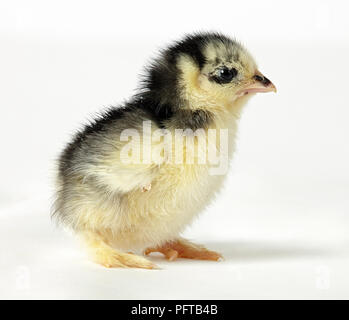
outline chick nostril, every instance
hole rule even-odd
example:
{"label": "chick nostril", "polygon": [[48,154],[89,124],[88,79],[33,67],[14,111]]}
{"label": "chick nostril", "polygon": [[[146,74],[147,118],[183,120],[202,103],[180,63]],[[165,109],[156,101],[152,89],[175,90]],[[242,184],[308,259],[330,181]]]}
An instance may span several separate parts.
{"label": "chick nostril", "polygon": [[255,75],[254,78],[256,81],[263,82],[264,80],[264,78],[263,77],[259,75]]}
{"label": "chick nostril", "polygon": [[262,83],[263,85],[267,86],[272,82],[267,78],[259,75],[255,75],[254,78],[257,81]]}

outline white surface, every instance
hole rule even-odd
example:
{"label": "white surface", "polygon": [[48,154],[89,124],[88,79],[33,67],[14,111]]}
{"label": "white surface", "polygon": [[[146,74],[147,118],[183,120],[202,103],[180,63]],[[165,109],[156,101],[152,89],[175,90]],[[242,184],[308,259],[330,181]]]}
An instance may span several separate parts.
{"label": "white surface", "polygon": [[[349,22],[344,16],[348,9],[344,2],[314,1],[287,4],[268,0],[233,6],[232,1],[198,4],[176,2],[169,13],[165,6],[147,1],[140,5],[129,2],[121,7],[114,2],[61,1],[54,4],[43,1],[3,1],[0,5],[0,102],[1,108],[0,227],[0,298],[41,298],[176,299],[285,298],[349,298],[349,279],[347,273],[349,265],[349,172],[348,127],[349,109],[347,91],[349,71]],[[224,191],[214,204],[186,232],[186,237],[223,253],[226,259],[221,263],[189,261],[167,262],[157,255],[151,258],[163,269],[159,271],[104,269],[87,261],[72,236],[54,227],[49,217],[53,161],[73,131],[90,116],[104,106],[118,103],[132,94],[143,64],[159,47],[182,34],[199,29],[217,29],[241,39],[257,59],[261,69],[278,87],[278,95],[256,95],[246,110],[241,121],[237,153]]]}

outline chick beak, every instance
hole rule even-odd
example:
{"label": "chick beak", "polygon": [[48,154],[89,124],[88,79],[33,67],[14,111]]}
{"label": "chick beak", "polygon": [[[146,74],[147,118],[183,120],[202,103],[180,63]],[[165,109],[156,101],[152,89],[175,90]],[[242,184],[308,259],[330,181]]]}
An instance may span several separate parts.
{"label": "chick beak", "polygon": [[258,70],[255,75],[252,77],[252,81],[243,88],[239,90],[238,95],[245,95],[250,93],[271,92],[275,92],[277,91],[275,85],[267,78],[261,73]]}

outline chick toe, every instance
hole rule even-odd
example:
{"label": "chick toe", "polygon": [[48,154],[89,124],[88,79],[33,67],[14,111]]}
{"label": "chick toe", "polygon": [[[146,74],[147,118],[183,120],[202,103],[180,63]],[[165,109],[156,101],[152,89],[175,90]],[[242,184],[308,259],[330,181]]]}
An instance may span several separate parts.
{"label": "chick toe", "polygon": [[123,253],[113,249],[112,250],[102,249],[95,254],[95,256],[93,260],[97,263],[102,265],[108,268],[134,268],[153,269],[157,269],[157,266],[148,260],[140,256],[133,254],[127,253]]}
{"label": "chick toe", "polygon": [[178,257],[178,251],[166,246],[162,247],[147,248],[144,253],[146,255],[148,255],[153,252],[159,252],[163,254],[167,260],[172,261],[176,260]]}
{"label": "chick toe", "polygon": [[158,247],[150,248],[146,249],[144,253],[148,255],[153,252],[159,252],[163,254],[167,260],[172,261],[176,260],[177,258],[181,258],[201,260],[219,261],[223,259],[222,255],[216,252],[211,251],[200,245],[197,245],[183,239],[180,240],[172,241]]}
{"label": "chick toe", "polygon": [[87,248],[89,254],[92,260],[98,264],[108,268],[136,268],[151,269],[155,269],[158,267],[150,261],[142,257],[132,253],[125,253],[117,250],[108,244],[108,241],[99,234],[92,232],[87,232],[82,235],[82,239]]}

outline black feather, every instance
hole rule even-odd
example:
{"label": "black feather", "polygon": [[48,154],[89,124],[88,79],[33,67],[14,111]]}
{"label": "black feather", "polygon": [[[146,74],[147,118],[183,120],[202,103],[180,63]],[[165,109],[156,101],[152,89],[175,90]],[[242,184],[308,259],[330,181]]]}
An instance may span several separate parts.
{"label": "black feather", "polygon": [[203,53],[203,49],[206,44],[213,41],[231,44],[232,40],[221,34],[217,33],[198,33],[196,34],[187,36],[182,40],[176,42],[161,52],[159,57],[146,69],[146,73],[142,80],[140,93],[135,96],[121,107],[112,107],[100,115],[95,120],[88,124],[80,131],[76,133],[71,143],[69,143],[61,155],[59,163],[59,168],[62,173],[69,168],[72,160],[77,149],[80,149],[90,136],[97,135],[104,132],[111,126],[116,126],[128,113],[137,112],[141,110],[146,113],[149,119],[153,121],[161,128],[166,128],[170,123],[178,128],[195,130],[199,128],[206,128],[213,118],[213,115],[206,111],[202,110],[186,110],[182,108],[185,103],[180,96],[180,92],[179,81],[180,71],[177,67],[177,58],[181,55],[185,54],[190,56],[197,65],[200,70],[206,62]]}

